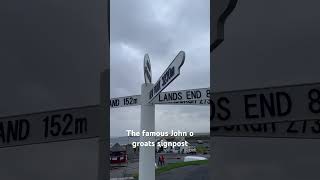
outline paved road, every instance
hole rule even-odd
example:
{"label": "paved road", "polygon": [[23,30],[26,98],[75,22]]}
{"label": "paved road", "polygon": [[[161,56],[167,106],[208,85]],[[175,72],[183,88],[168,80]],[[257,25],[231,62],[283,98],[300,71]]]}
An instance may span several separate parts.
{"label": "paved road", "polygon": [[175,169],[172,170],[168,172],[163,173],[157,176],[156,175],[156,180],[168,180],[172,179],[181,180],[207,180],[209,179],[208,164],[203,164],[205,165],[200,165],[188,166]]}
{"label": "paved road", "polygon": [[138,172],[139,162],[137,161],[133,162],[128,163],[126,167],[122,167],[114,168],[110,170],[110,178],[115,178],[128,177],[132,177],[132,175]]}

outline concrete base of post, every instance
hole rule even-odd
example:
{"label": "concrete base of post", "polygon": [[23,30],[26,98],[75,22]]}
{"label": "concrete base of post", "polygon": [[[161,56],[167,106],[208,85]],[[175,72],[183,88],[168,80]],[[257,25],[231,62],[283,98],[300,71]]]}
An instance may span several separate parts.
{"label": "concrete base of post", "polygon": [[[152,137],[142,136],[142,131],[144,130],[148,132],[154,132],[155,130],[155,105],[153,104],[148,104],[148,99],[149,91],[153,88],[153,84],[142,84],[141,89],[141,113],[140,130],[141,134],[140,139],[141,142],[146,142],[150,141],[155,143],[155,137]],[[155,146],[140,146],[139,149],[140,149],[139,154],[139,180],[155,180]]]}

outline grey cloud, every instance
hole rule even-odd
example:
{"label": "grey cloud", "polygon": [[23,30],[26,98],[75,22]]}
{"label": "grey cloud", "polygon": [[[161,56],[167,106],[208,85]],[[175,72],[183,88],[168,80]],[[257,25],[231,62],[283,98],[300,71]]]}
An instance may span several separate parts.
{"label": "grey cloud", "polygon": [[209,107],[207,106],[201,106],[203,107],[186,105],[184,106],[164,106],[160,105],[156,107],[156,129],[159,130],[167,130],[167,131],[172,129],[177,130],[189,131],[198,132],[208,132],[209,130],[210,122],[208,121],[209,117]]}
{"label": "grey cloud", "polygon": [[[154,56],[159,56],[161,57],[169,52],[175,52],[174,48],[176,48],[175,44],[189,44],[191,38],[200,34],[204,31],[209,31],[209,10],[208,1],[203,0],[196,3],[183,1],[157,1],[153,2],[149,1],[135,1],[129,2],[119,0],[121,1],[112,1],[113,10],[112,13],[111,18],[117,19],[117,22],[111,20],[111,23],[118,24],[111,28],[111,41],[122,41],[133,45]],[[165,19],[162,21],[157,21],[157,15],[163,13],[159,13],[164,6],[168,6],[169,10]],[[165,25],[169,21],[174,21],[169,25]],[[202,7],[208,6],[207,11]]]}
{"label": "grey cloud", "polygon": [[126,130],[130,130],[139,131],[140,129],[140,107],[138,106],[134,107],[120,108],[115,109],[111,109],[110,114],[110,135],[114,137],[115,136],[119,137],[120,136],[125,136],[126,134]]}
{"label": "grey cloud", "polygon": [[[209,87],[209,0],[195,1],[167,0],[151,1],[117,1],[113,0],[111,4],[112,9],[111,14],[111,97],[140,94],[140,87],[143,82],[143,71],[142,67],[144,53],[148,53],[150,58],[152,70],[153,82],[155,83],[180,50],[186,51],[186,59],[181,71],[181,75],[167,87],[165,91]],[[162,106],[158,105],[156,108],[156,129],[169,130],[174,129],[178,129],[183,126],[186,130],[193,131],[208,132],[209,120],[209,112],[208,108],[202,108],[187,106]],[[113,109],[111,116],[111,127],[115,126],[111,133],[125,135],[123,130],[125,126],[120,126],[117,122],[123,122],[128,127],[139,129],[140,118],[139,110],[134,112],[139,115],[129,112],[127,116],[127,110]],[[125,44],[136,52],[134,55],[130,55],[129,50],[122,51],[119,44]],[[193,119],[197,119],[197,125],[195,125]]]}

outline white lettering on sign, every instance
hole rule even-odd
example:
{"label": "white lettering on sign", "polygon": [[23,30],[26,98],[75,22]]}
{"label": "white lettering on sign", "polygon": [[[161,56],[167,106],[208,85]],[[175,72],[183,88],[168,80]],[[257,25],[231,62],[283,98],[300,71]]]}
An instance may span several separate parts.
{"label": "white lettering on sign", "polygon": [[214,93],[213,103],[210,104],[211,108],[211,115],[210,119],[212,120],[211,125],[214,126],[223,126],[239,124],[245,124],[262,123],[288,121],[318,119],[320,114],[320,86],[319,82],[314,84],[306,84],[300,85],[279,87],[260,89],[248,90],[229,92]]}
{"label": "white lettering on sign", "polygon": [[162,91],[177,77],[178,77],[180,73],[180,69],[184,63],[185,57],[185,53],[182,51],[181,50],[172,62],[164,72],[161,76],[159,80],[157,81],[152,89],[149,93],[149,102],[150,102]]}
{"label": "white lettering on sign", "polygon": [[0,118],[0,148],[3,147],[42,143],[68,140],[94,138],[99,136],[99,120],[103,110],[100,106],[89,106],[87,107],[76,108],[30,114]]}
{"label": "white lettering on sign", "polygon": [[213,127],[211,129],[211,134],[214,136],[221,136],[244,137],[264,137],[287,138],[306,138],[315,139],[313,138],[320,139],[320,120],[303,120],[301,121],[279,122],[266,123],[252,124],[230,125],[229,126]]}

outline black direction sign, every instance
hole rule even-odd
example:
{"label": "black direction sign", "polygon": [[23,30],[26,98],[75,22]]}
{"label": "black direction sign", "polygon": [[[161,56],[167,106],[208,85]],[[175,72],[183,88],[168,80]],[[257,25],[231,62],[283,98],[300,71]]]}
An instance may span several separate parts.
{"label": "black direction sign", "polygon": [[6,117],[0,118],[0,148],[4,147],[34,144],[45,143],[59,141],[94,138],[99,136],[99,121],[100,123],[103,109],[99,106],[88,106],[86,107],[76,108],[51,111],[15,116]]}

